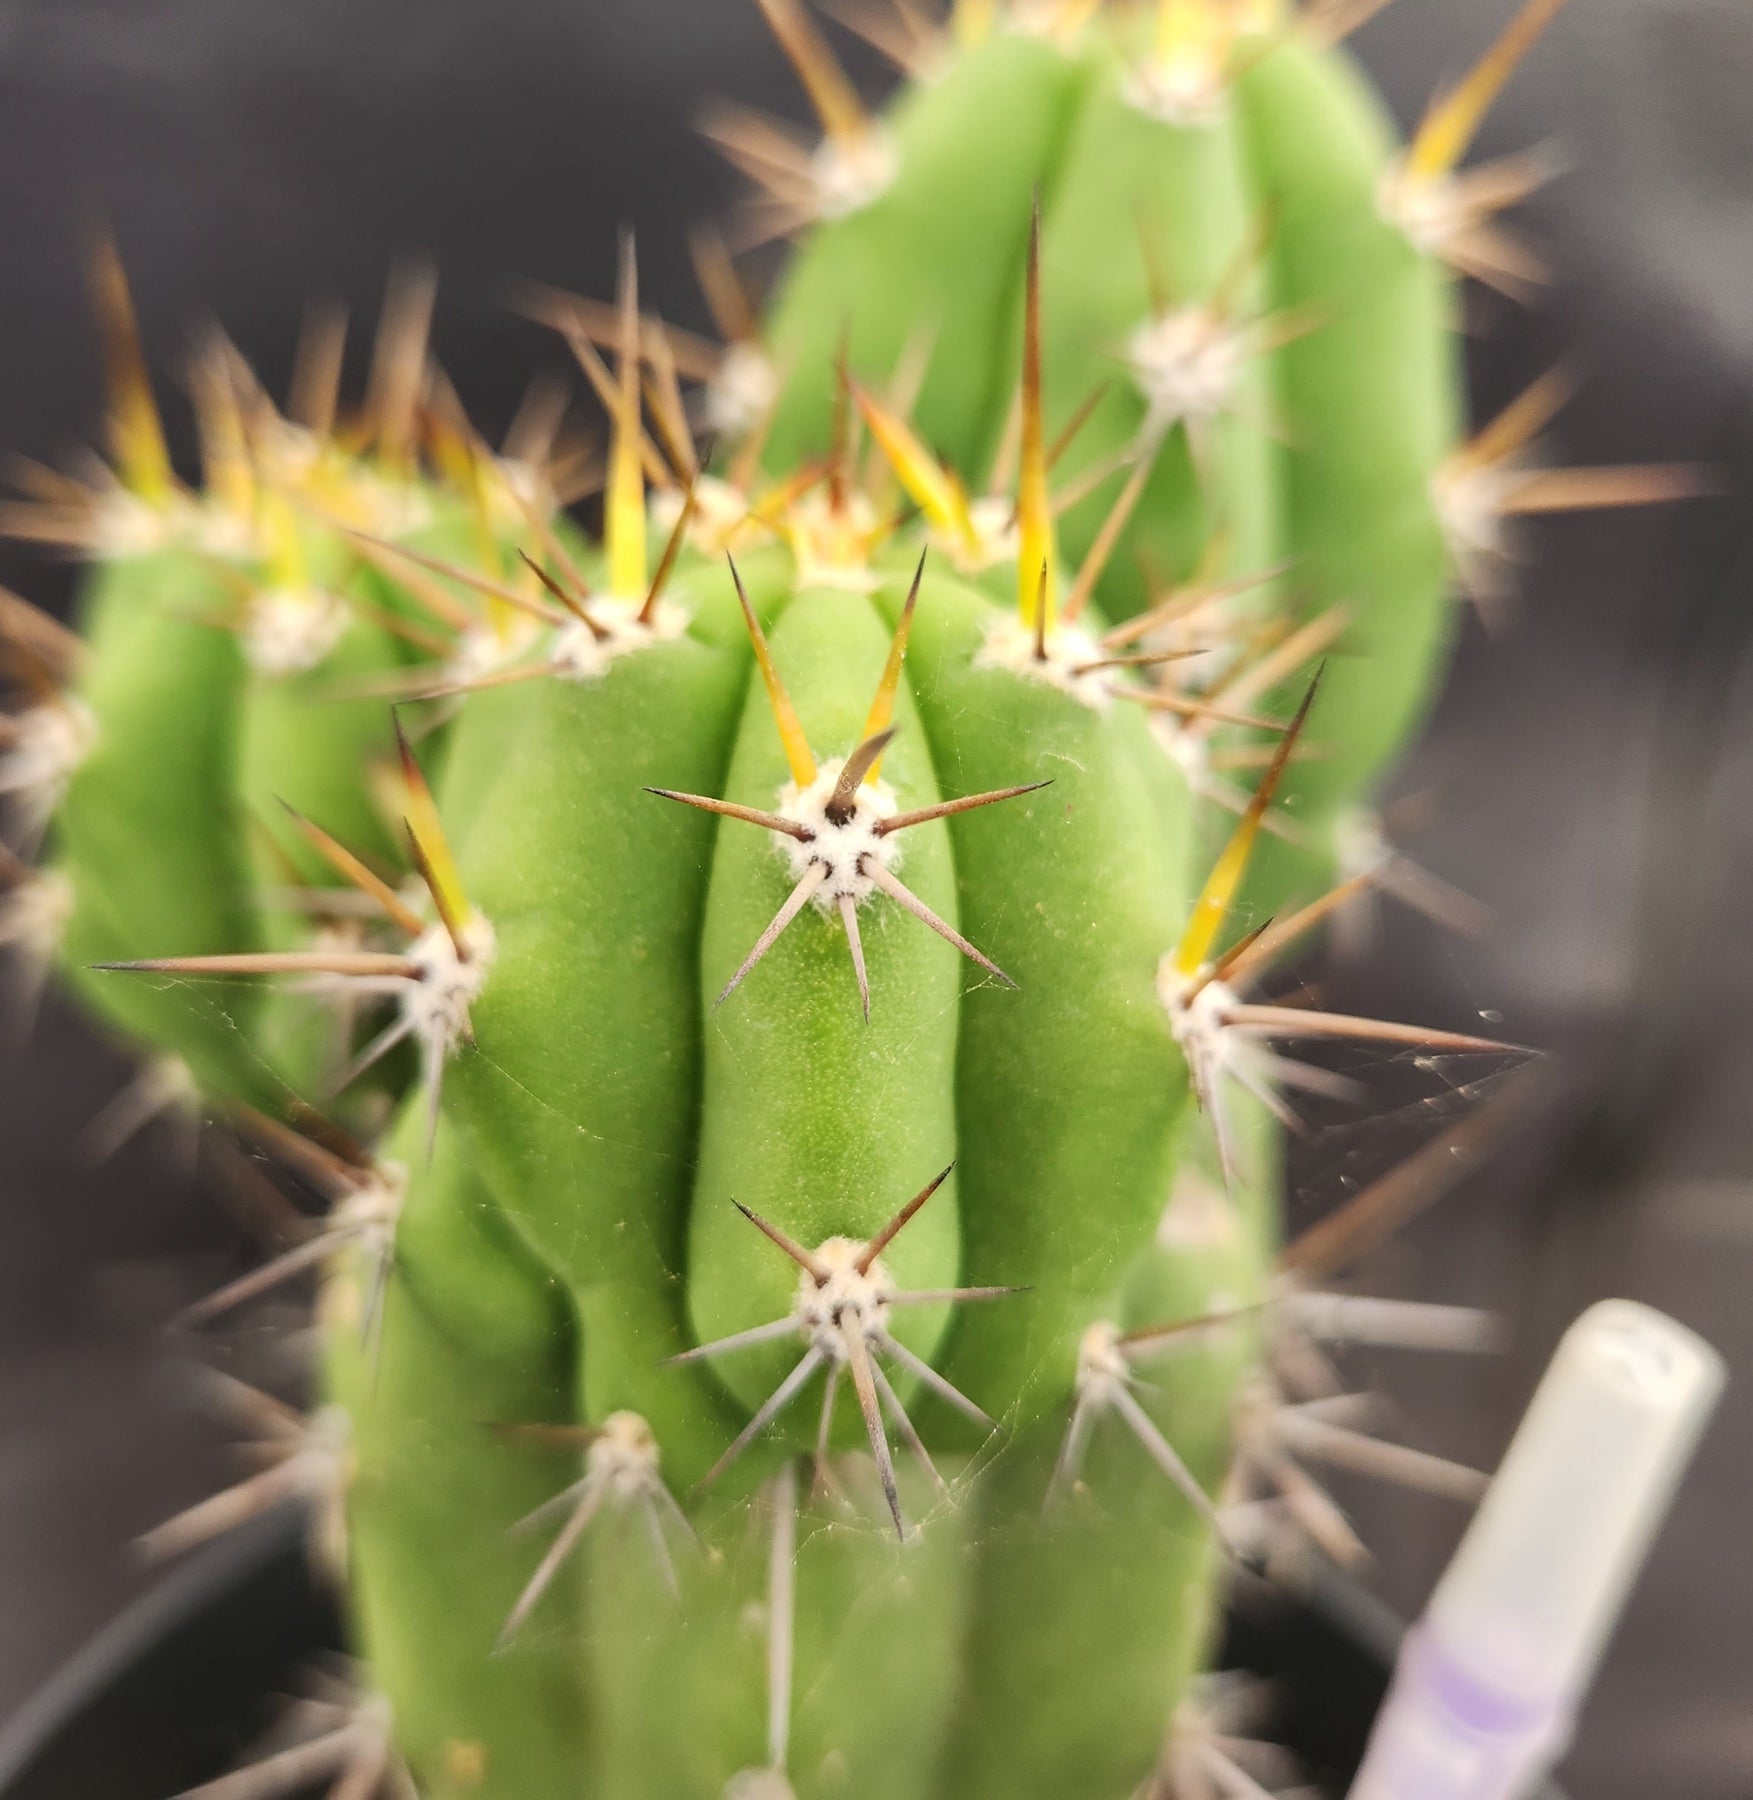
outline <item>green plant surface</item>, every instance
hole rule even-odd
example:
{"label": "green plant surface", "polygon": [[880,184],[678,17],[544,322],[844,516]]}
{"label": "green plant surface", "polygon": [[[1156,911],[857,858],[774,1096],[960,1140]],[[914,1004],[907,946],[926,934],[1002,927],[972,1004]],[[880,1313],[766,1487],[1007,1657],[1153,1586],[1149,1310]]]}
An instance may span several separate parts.
{"label": "green plant surface", "polygon": [[[269,1486],[347,1513],[349,1614],[402,1765],[427,1800],[1167,1800],[1233,1562],[1298,1532],[1345,1551],[1350,1527],[1294,1459],[1287,1417],[1315,1395],[1280,1247],[1286,1129],[1360,1095],[1305,1047],[1337,1040],[1460,1058],[1502,1046],[1275,999],[1274,970],[1354,890],[1330,887],[1336,832],[1424,716],[1452,633],[1439,477],[1454,466],[1460,408],[1450,253],[1483,254],[1430,213],[1489,100],[1555,4],[1536,0],[1405,151],[1326,19],[1220,4],[958,6],[885,117],[867,114],[794,0],[762,0],[825,126],[766,221],[802,232],[753,355],[778,373],[778,410],[699,469],[671,336],[640,312],[630,244],[614,312],[579,310],[570,336],[611,421],[599,544],[558,513],[551,475],[480,447],[426,356],[423,289],[400,294],[358,419],[304,393],[296,426],[209,369],[202,492],[176,486],[109,275],[118,471],[78,523],[94,556],[76,698],[92,730],[49,831],[74,903],[59,960],[106,1023],[193,1076],[334,1201],[331,1219],[209,1313],[322,1262],[325,1409]],[[746,163],[763,129],[728,119],[714,129]],[[367,1800],[372,1750],[334,1793]],[[1471,1474],[1418,1466],[1455,1494]]]}

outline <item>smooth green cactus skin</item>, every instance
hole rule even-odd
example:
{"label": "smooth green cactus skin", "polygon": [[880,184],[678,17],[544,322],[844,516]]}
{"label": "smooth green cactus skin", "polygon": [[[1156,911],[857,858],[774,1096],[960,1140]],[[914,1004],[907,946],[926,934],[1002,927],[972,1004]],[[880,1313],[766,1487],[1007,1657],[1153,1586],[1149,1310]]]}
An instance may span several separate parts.
{"label": "smooth green cactus skin", "polygon": [[[1308,309],[1318,328],[1278,353],[1282,400],[1291,446],[1286,456],[1287,502],[1298,581],[1317,607],[1343,606],[1355,652],[1333,658],[1309,729],[1329,752],[1294,769],[1286,795],[1317,828],[1372,781],[1423,716],[1442,668],[1455,617],[1449,561],[1431,493],[1436,469],[1459,440],[1462,400],[1454,283],[1378,212],[1378,195],[1396,149],[1392,122],[1356,67],[1344,56],[1318,53],[1286,40],[1242,77],[1240,93],[1257,162],[1277,201],[1270,272],[1277,306]],[[1269,859],[1260,874],[1266,888],[1276,879]]]}
{"label": "smooth green cactus skin", "polygon": [[[1243,356],[1234,371],[1225,410],[1188,428],[1153,421],[1138,377],[1118,361],[1134,352],[1134,335],[1158,317],[1209,302],[1248,318],[1261,311],[1261,275],[1250,252],[1257,235],[1270,229],[1271,201],[1259,192],[1239,123],[1227,108],[1211,121],[1179,126],[1151,118],[1127,97],[1125,61],[1111,53],[1101,58],[1045,200],[1044,271],[1049,408],[1063,420],[1092,392],[1103,395],[1061,465],[1067,481],[1160,431],[1168,431],[1138,512],[1111,558],[1102,586],[1102,605],[1112,619],[1131,617],[1149,604],[1151,583],[1187,578],[1199,567],[1214,536],[1224,549],[1217,577],[1262,573],[1283,556],[1273,371],[1266,358]],[[1061,543],[1074,561],[1088,553],[1112,502],[1112,483],[1064,514]]]}
{"label": "smooth green cactus skin", "polygon": [[[543,681],[526,691],[524,727],[459,852],[464,881],[497,938],[491,980],[475,1012],[476,1045],[446,1072],[446,1100],[517,1227],[574,1292],[589,1345],[582,1374],[590,1418],[628,1407],[649,1419],[676,1480],[694,1481],[718,1454],[731,1413],[708,1376],[660,1369],[661,1358],[689,1346],[684,1285],[688,1196],[700,1101],[699,934],[713,834],[706,819],[651,797],[648,786],[720,792],[750,665],[727,572],[694,566],[679,584],[697,611],[690,634],[619,660],[596,682]],[[493,731],[484,744],[464,733],[454,742],[449,781],[473,784],[469,757],[504,749]],[[764,591],[759,568],[749,568],[751,592]]]}
{"label": "smooth green cactus skin", "polygon": [[[351,681],[368,681],[402,665],[394,640],[383,628],[362,622],[351,625],[318,668],[284,676],[250,673],[240,706],[239,792],[247,818],[261,901],[261,931],[266,948],[297,950],[311,941],[312,915],[306,908],[273,904],[276,892],[292,887],[338,891],[345,883],[299,830],[284,809],[291,806],[382,869],[395,869],[404,858],[365,772],[392,767],[396,744],[390,718],[381,700],[339,700],[335,693]],[[345,1024],[306,994],[280,989],[260,994],[254,1039],[264,1060],[295,1094],[325,1093],[356,1049]]]}
{"label": "smooth green cactus skin", "polygon": [[[944,1792],[1094,1799],[1127,1793],[1129,1780],[1159,1749],[1168,1703],[1210,1654],[1218,1551],[1190,1507],[1162,1505],[1162,1477],[1138,1442],[1111,1418],[1096,1425],[1082,1475],[1088,1493],[1067,1495],[1042,1518],[1038,1497],[1051,1482],[1060,1434],[1036,1428],[998,1470],[976,1533],[980,1548],[961,1726],[949,1746]],[[1173,1198],[1152,1241],[1134,1260],[1112,1320],[1125,1330],[1153,1330],[1251,1304],[1264,1291],[1264,1253],[1276,1230],[1276,1168],[1264,1154],[1253,1164],[1257,1178],[1213,1209],[1214,1229],[1200,1241],[1172,1231],[1181,1208]],[[1144,1371],[1156,1416],[1173,1421],[1175,1447],[1200,1483],[1217,1492],[1232,1451],[1226,1399],[1245,1378],[1259,1355],[1255,1332],[1229,1327],[1150,1362]],[[1182,1165],[1216,1181],[1215,1152],[1202,1122],[1189,1120]],[[1027,1708],[1014,1704],[1018,1693],[1037,1697]],[[1249,1143],[1262,1135],[1255,1117]]]}
{"label": "smooth green cactus skin", "polygon": [[[530,705],[530,696],[515,684],[501,689],[487,689],[472,695],[445,728],[433,779],[442,788],[445,817],[459,844],[466,839],[477,814],[494,799],[505,757],[510,756]],[[601,576],[600,559],[582,532],[561,515],[549,527],[586,580],[597,581]],[[692,628],[697,637],[709,631],[710,608],[696,617]],[[469,747],[453,759],[450,754],[451,738],[467,738]],[[724,641],[742,652],[742,633],[733,623],[734,636],[726,634]],[[423,740],[420,753],[430,769],[432,756]]]}
{"label": "smooth green cactus skin", "polygon": [[384,1151],[409,1173],[392,1271],[371,1318],[376,1271],[356,1257],[331,1282],[325,1297],[328,1395],[351,1419],[350,1560],[355,1627],[382,1687],[396,1697],[397,1742],[424,1794],[433,1800],[577,1791],[589,1729],[587,1689],[576,1678],[582,1631],[576,1594],[566,1586],[547,1597],[544,1615],[515,1660],[493,1655],[495,1642],[538,1553],[537,1541],[504,1534],[571,1479],[566,1453],[497,1428],[571,1419],[575,1326],[563,1288],[531,1259],[472,1173],[451,1129],[443,1127],[428,1158],[423,1108],[414,1105],[393,1128]]}
{"label": "smooth green cactus skin", "polygon": [[395,867],[406,855],[361,771],[393,765],[395,739],[388,712],[381,699],[340,699],[348,684],[367,682],[404,665],[388,632],[373,624],[352,624],[317,668],[288,676],[252,675],[243,702],[239,777],[242,801],[275,846],[274,856],[258,851],[264,881],[285,883],[291,877],[317,887],[335,886],[340,877],[286,818],[284,807],[289,805],[380,867]]}
{"label": "smooth green cactus skin", "polygon": [[[939,1793],[939,1759],[959,1728],[972,1520],[964,1514],[934,1517],[907,1546],[883,1531],[807,1514],[799,1520],[794,1576],[799,1598],[793,1653],[798,1673],[789,1732],[789,1784],[800,1800],[855,1794],[927,1800]],[[682,1570],[680,1597],[670,1595],[630,1535],[606,1534],[590,1547],[592,1676],[597,1698],[597,1790],[603,1794],[673,1795],[678,1800],[719,1800],[739,1774],[768,1766],[766,1672],[772,1611],[769,1602],[773,1526],[771,1509],[757,1505],[740,1514],[733,1529],[713,1539],[717,1553]],[[916,1517],[930,1505],[925,1483],[904,1478],[904,1493]]]}
{"label": "smooth green cactus skin", "polygon": [[853,373],[886,384],[912,341],[930,348],[930,370],[919,417],[930,440],[964,473],[982,473],[995,445],[1015,382],[1015,352],[994,324],[1008,315],[1020,290],[1032,193],[1057,156],[1083,84],[1082,67],[1046,41],[1005,34],[976,55],[958,58],[934,81],[904,91],[887,129],[897,168],[892,184],[873,203],[818,226],[787,272],[766,334],[769,348],[788,381],[768,446],[769,466],[788,469],[821,452],[829,435],[834,393],[821,376],[833,368],[843,337]]}
{"label": "smooth green cactus skin", "polygon": [[[1155,1760],[1174,1701],[1207,1654],[1215,1575],[1207,1530],[1187,1506],[1165,1506],[1161,1480],[1131,1438],[1117,1437],[1094,1444],[1084,1474],[1102,1500],[1045,1525],[1039,1520],[1040,1496],[1051,1477],[1057,1439],[1037,1433],[997,1472],[977,1526],[982,1544],[974,1611],[978,1625],[967,1646],[963,1711],[950,1745],[942,1794],[975,1793],[1099,1800],[1126,1795]],[[1216,1479],[1224,1461],[1221,1452],[1193,1465],[1203,1479]]]}
{"label": "smooth green cactus skin", "polygon": [[[999,610],[969,587],[938,578],[923,584],[911,655],[912,679],[946,792],[961,793],[1044,779],[1052,785],[1016,801],[952,819],[963,928],[1020,984],[1015,994],[968,996],[956,1074],[967,1266],[1030,1291],[1004,1305],[963,1312],[945,1371],[971,1394],[1000,1392],[1019,1418],[1058,1403],[1070,1382],[1078,1335],[1111,1293],[1158,1218],[1168,1189],[1174,1127],[1187,1100],[1186,1073],[1154,990],[1157,962],[1180,928],[1191,893],[1192,806],[1135,712],[1117,705],[1099,713],[1046,682],[979,664],[981,648]],[[1164,790],[1175,797],[1175,818],[1158,803]]]}
{"label": "smooth green cactus skin", "polygon": [[72,885],[74,908],[60,951],[69,978],[102,1018],[130,1037],[182,1058],[209,1092],[249,1098],[264,1094],[264,1078],[250,1047],[251,1016],[261,997],[240,987],[223,993],[167,978],[147,983],[91,968],[95,962],[152,954],[248,951],[258,944],[245,832],[235,794],[235,743],[244,667],[231,635],[202,620],[203,607],[217,615],[229,596],[208,563],[193,550],[174,547],[111,561],[100,568],[84,596],[82,626],[90,651],[76,697],[89,714],[95,734],[90,752],[74,772],[55,824],[55,858]]}
{"label": "smooth green cactus skin", "polygon": [[[690,1222],[690,1310],[700,1342],[784,1316],[796,1289],[797,1271],[752,1230],[730,1203],[742,1202],[811,1246],[833,1235],[866,1238],[957,1155],[955,1101],[957,1015],[961,981],[956,950],[891,905],[861,908],[873,1007],[865,1023],[839,918],[808,907],[738,993],[708,1017],[701,1155]],[[856,745],[883,666],[890,634],[865,597],[807,590],[791,600],[774,627],[771,647],[819,756],[843,755]],[[795,882],[764,832],[721,829],[711,874],[702,963],[702,1002],[709,1007]],[[886,1257],[902,1287],[945,1288],[958,1279],[957,1181],[954,1176]],[[770,807],[787,774],[766,701],[756,688],[744,712],[726,791],[734,799]],[[920,724],[903,694],[882,772],[903,811],[940,799]],[[941,822],[907,832],[901,873],[910,888],[953,924],[957,908],[946,827]],[[726,1362],[723,1377],[745,1403],[758,1404],[798,1358],[790,1344]],[[931,1356],[947,1322],[945,1309],[922,1306],[897,1319],[897,1333],[921,1355]],[[993,993],[969,1002],[1003,1005],[1006,996]]]}
{"label": "smooth green cactus skin", "polygon": [[[900,873],[933,910],[1015,965],[1020,991],[1004,990],[896,907],[860,909],[873,1012],[865,1025],[839,919],[806,912],[722,1008],[711,1004],[791,885],[770,834],[681,813],[639,792],[663,784],[771,808],[788,772],[759,676],[725,633],[729,584],[715,569],[684,561],[677,586],[697,609],[690,637],[627,654],[595,682],[541,684],[491,804],[476,815],[460,853],[466,885],[496,934],[495,962],[475,1011],[476,1043],[446,1071],[446,1102],[523,1236],[578,1299],[587,1418],[633,1406],[656,1427],[664,1475],[682,1492],[798,1359],[798,1345],[742,1353],[715,1369],[740,1404],[729,1407],[698,1367],[663,1368],[664,1353],[786,1316],[798,1273],[729,1203],[752,1206],[809,1247],[832,1235],[867,1237],[952,1156],[958,1172],[884,1256],[902,1288],[1016,1281],[1032,1291],[962,1313],[940,1354],[946,1308],[911,1308],[895,1333],[1023,1435],[965,1505],[949,1513],[908,1475],[903,1490],[920,1526],[900,1551],[871,1518],[802,1517],[796,1572],[797,1705],[787,1771],[796,1794],[1042,1791],[1081,1760],[1089,1794],[1150,1767],[1167,1708],[1203,1642],[1212,1564],[1203,1524],[1171,1491],[1128,1499],[1123,1520],[1040,1520],[1084,1327],[1118,1311],[1129,1268],[1148,1251],[1172,1181],[1187,1082],[1154,990],[1156,963],[1184,918],[1193,874],[1191,804],[1134,711],[1089,706],[1036,677],[973,665],[999,611],[977,591],[938,577],[924,581],[883,775],[902,809],[1036,779],[1052,788],[911,833]],[[716,1796],[734,1771],[762,1764],[759,1616],[766,1491],[696,1511],[710,1558],[675,1550],[678,1600],[632,1513],[592,1526],[585,1581],[594,1744],[604,1794]],[[818,757],[839,756],[859,738],[905,592],[791,591],[788,558],[765,557],[743,569],[778,668]],[[1057,1627],[1017,1644],[1022,1591],[1041,1621],[1073,1619],[1126,1588],[1125,1679],[1105,1682],[1096,1743],[1056,1707],[1054,1754],[1030,1769],[1006,1725],[1007,1691],[964,1650],[1030,1677],[1056,1656]],[[1233,1369],[1187,1384],[1197,1466],[1216,1478]],[[800,1404],[727,1486],[742,1494],[778,1448],[810,1445],[816,1412]],[[897,1371],[898,1391],[940,1446],[967,1428]],[[475,791],[467,725],[453,739],[448,779]],[[1131,1466],[1108,1448],[1089,1472],[1103,1484]],[[700,1143],[691,1193],[685,1182],[694,1119]],[[860,1441],[848,1408],[833,1444]]]}
{"label": "smooth green cactus skin", "polygon": [[[288,805],[380,870],[392,870],[406,862],[407,842],[380,781],[396,764],[396,738],[390,708],[372,689],[415,667],[418,651],[395,630],[398,624],[432,632],[436,623],[392,573],[396,553],[380,550],[386,567],[368,561],[338,527],[309,526],[302,547],[317,589],[334,595],[352,613],[340,635],[312,666],[293,673],[253,670],[245,691],[240,724],[239,777],[243,803],[258,823],[257,864],[262,882],[283,885],[289,874],[317,889],[344,886],[342,878],[285,814]],[[403,506],[420,523],[394,537],[395,546],[472,568],[481,563],[488,578],[503,580],[505,550],[479,528],[471,510],[445,494],[409,484]],[[447,724],[441,717],[422,732],[422,753],[435,772],[443,760]],[[460,605],[472,598],[450,583]]]}

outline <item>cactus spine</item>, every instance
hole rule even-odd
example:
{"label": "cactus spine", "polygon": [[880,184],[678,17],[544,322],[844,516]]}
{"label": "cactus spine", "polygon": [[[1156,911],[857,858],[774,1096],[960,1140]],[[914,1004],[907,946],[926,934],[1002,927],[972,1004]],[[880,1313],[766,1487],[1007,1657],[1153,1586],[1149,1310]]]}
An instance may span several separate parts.
{"label": "cactus spine", "polygon": [[[1277,1135],[1293,1094],[1344,1086],[1285,1048],[1356,1037],[1466,1056],[1502,1050],[1484,1040],[1270,1004],[1257,991],[1278,956],[1361,886],[1329,887],[1339,825],[1416,722],[1443,663],[1453,556],[1494,554],[1514,484],[1478,488],[1537,428],[1540,403],[1459,452],[1450,264],[1512,282],[1522,266],[1491,212],[1527,185],[1453,174],[1484,108],[1555,5],[1537,0],[1402,152],[1336,40],[1346,11],[1174,0],[1147,7],[961,4],[944,30],[902,33],[921,70],[886,121],[868,116],[795,0],[761,0],[822,116],[814,153],[738,114],[714,129],[769,184],[764,227],[805,236],[762,328],[717,253],[703,264],[730,340],[703,398],[723,448],[699,466],[673,340],[641,313],[630,245],[614,309],[554,304],[612,424],[600,544],[567,523],[572,461],[542,428],[497,456],[477,441],[425,357],[429,288],[405,279],[392,297],[363,414],[338,416],[336,337],[318,322],[288,419],[220,344],[199,365],[207,474],[197,494],[172,477],[113,260],[100,283],[115,373],[114,475],[93,492],[50,483],[20,521],[94,554],[72,688],[47,683],[74,652],[21,611],[11,630],[45,695],[11,727],[6,779],[50,825],[50,873],[17,877],[8,917],[57,884],[66,974],[108,1024],[189,1069],[209,1103],[292,1159],[335,1209],[311,1242],[208,1304],[211,1314],[321,1260],[328,1408],[308,1427],[271,1419],[282,1459],[250,1489],[175,1525],[179,1543],[263,1496],[345,1497],[353,1617],[403,1765],[429,1798],[1180,1794],[1224,1761],[1196,1697],[1228,1562],[1282,1552],[1287,1530],[1349,1555],[1349,1531],[1297,1459],[1347,1456],[1451,1493],[1471,1474],[1376,1443],[1298,1384],[1316,1344],[1357,1334],[1362,1315],[1308,1294],[1382,1211],[1280,1260]],[[389,1778],[381,1711],[338,1737],[354,1794]],[[1423,1314],[1405,1341],[1473,1341],[1473,1323]],[[1684,491],[1651,475],[1602,499]]]}

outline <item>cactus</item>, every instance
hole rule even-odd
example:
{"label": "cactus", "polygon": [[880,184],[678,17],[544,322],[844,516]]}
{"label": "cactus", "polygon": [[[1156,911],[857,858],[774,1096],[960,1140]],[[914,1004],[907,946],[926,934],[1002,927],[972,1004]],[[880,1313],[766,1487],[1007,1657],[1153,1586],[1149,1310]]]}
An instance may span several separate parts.
{"label": "cactus", "polygon": [[[325,1403],[309,1422],[234,1393],[275,1451],[267,1468],[159,1534],[174,1549],[277,1497],[319,1500],[324,1553],[345,1575],[372,1690],[306,1760],[361,1796],[405,1772],[427,1797],[1090,1796],[1249,1790],[1200,1676],[1230,1566],[1282,1562],[1289,1533],[1343,1558],[1357,1546],[1301,1460],[1335,1460],[1464,1497],[1473,1474],[1380,1442],[1307,1384],[1326,1341],[1474,1346],[1478,1320],[1315,1293],[1405,1202],[1405,1171],[1280,1253],[1280,1139],[1297,1093],[1349,1102],[1354,1085],[1286,1048],[1355,1039],[1502,1064],[1505,1045],[1262,999],[1277,959],[1366,885],[1446,900],[1380,849],[1330,887],[1345,823],[1421,714],[1443,665],[1455,570],[1481,584],[1509,513],[1690,492],[1687,472],[1538,473],[1518,460],[1555,400],[1550,386],[1461,447],[1450,265],[1520,288],[1530,264],[1492,219],[1532,169],[1453,173],[1489,100],[1557,5],[1534,0],[1401,152],[1338,41],[1358,5],[1302,15],[1219,0],[961,7],[940,35],[898,11],[912,82],[886,122],[870,118],[794,0],[761,0],[823,119],[814,154],[740,114],[713,129],[772,184],[763,226],[804,235],[764,326],[709,240],[703,268],[730,341],[720,357],[642,317],[630,242],[613,308],[547,299],[611,419],[599,543],[566,521],[577,463],[540,417],[499,456],[481,445],[425,357],[426,282],[393,290],[365,408],[341,418],[335,324],[318,317],[284,418],[219,340],[196,358],[206,475],[198,492],[172,474],[113,253],[99,259],[114,408],[111,470],[95,489],[43,474],[12,524],[92,554],[80,643],[10,602],[5,624],[35,699],[10,724],[3,771],[47,870],[10,869],[5,932],[330,1204],[326,1225],[198,1310],[202,1321],[321,1265]],[[679,370],[701,373],[720,451],[702,467]]]}

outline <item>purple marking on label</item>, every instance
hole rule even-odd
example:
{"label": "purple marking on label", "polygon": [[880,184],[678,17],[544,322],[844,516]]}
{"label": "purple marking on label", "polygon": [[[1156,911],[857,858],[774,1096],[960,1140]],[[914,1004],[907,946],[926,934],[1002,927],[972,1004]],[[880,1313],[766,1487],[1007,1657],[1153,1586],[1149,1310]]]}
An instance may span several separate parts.
{"label": "purple marking on label", "polygon": [[1524,1737],[1534,1729],[1548,1724],[1563,1710],[1560,1698],[1551,1694],[1532,1697],[1508,1692],[1483,1681],[1448,1655],[1427,1625],[1419,1624],[1407,1633],[1399,1660],[1401,1680],[1430,1698],[1467,1729],[1484,1736]]}

